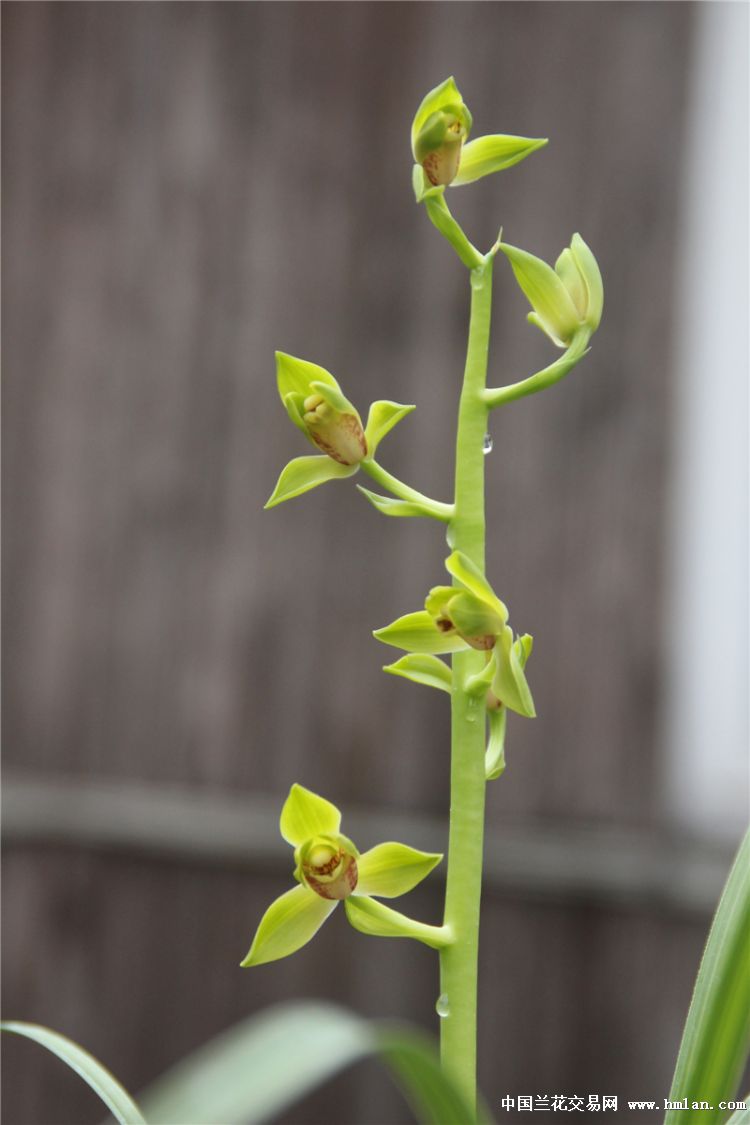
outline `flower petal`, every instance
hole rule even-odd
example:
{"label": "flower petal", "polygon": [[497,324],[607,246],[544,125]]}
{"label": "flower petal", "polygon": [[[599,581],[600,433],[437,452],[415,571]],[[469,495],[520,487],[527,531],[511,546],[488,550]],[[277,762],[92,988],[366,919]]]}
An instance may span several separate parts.
{"label": "flower petal", "polygon": [[316,487],[333,479],[343,479],[352,475],[357,471],[358,465],[343,465],[326,455],[313,455],[296,458],[288,463],[282,471],[272,494],[265,506],[267,510],[285,501],[296,497]]}
{"label": "flower petal", "polygon": [[282,837],[292,846],[297,847],[317,835],[332,836],[338,835],[341,821],[341,813],[335,805],[304,787],[295,783],[292,787],[283,807],[280,819],[280,829]]}
{"label": "flower petal", "polygon": [[450,694],[452,690],[452,675],[449,667],[435,656],[427,654],[408,654],[394,663],[383,668],[385,672],[408,679],[414,682],[445,691]]}
{"label": "flower petal", "polygon": [[504,751],[505,736],[507,721],[507,707],[503,705],[489,712],[489,738],[485,756],[485,776],[488,781],[500,777],[506,766]]}
{"label": "flower petal", "polygon": [[519,162],[549,142],[543,138],[536,139],[507,135],[487,135],[464,144],[458,172],[450,185],[454,187],[475,181],[487,175],[507,168]]}
{"label": "flower petal", "polygon": [[511,628],[506,625],[499,639],[497,649],[498,662],[497,673],[491,690],[510,710],[532,719],[536,714],[533,699],[524,672],[524,666],[531,650],[532,638],[526,635],[514,642]]}
{"label": "flower petal", "polygon": [[309,396],[311,383],[316,381],[338,389],[338,384],[334,377],[326,370],[318,365],[277,350],[275,354],[277,373],[277,384],[282,403],[288,394],[293,393],[301,394],[305,398]]}
{"label": "flower petal", "polygon": [[518,284],[533,307],[537,318],[533,323],[540,323],[551,338],[569,344],[581,321],[573,300],[558,274],[544,261],[525,251],[501,242],[499,248],[509,260]]}
{"label": "flower petal", "polygon": [[444,563],[448,572],[479,598],[491,605],[502,618],[504,623],[508,618],[508,609],[497,596],[487,580],[476,565],[466,555],[459,551],[454,551]]}
{"label": "flower petal", "polygon": [[424,98],[417,109],[412,125],[411,137],[414,156],[417,160],[415,149],[417,138],[423,127],[433,113],[447,106],[463,107],[469,118],[468,124],[471,125],[470,115],[463,105],[463,100],[453,77],[450,77],[429,92]]}
{"label": "flower petal", "polygon": [[414,405],[403,405],[387,400],[379,400],[372,403],[370,407],[365,431],[368,449],[368,456],[373,457],[380,442],[394,426],[415,409]]}
{"label": "flower petal", "polygon": [[441,654],[467,649],[468,645],[456,633],[444,633],[438,629],[432,616],[426,610],[402,616],[387,626],[375,631],[373,635],[382,642],[411,652]]}
{"label": "flower petal", "polygon": [[442,854],[426,853],[400,843],[388,842],[379,845],[362,854],[358,860],[358,880],[354,895],[373,895],[390,898],[405,894],[425,878],[442,859]]}
{"label": "flower petal", "polygon": [[262,918],[250,949],[240,966],[248,967],[280,959],[297,951],[311,939],[336,906],[336,901],[326,900],[304,886],[297,886],[275,900],[267,910]]}

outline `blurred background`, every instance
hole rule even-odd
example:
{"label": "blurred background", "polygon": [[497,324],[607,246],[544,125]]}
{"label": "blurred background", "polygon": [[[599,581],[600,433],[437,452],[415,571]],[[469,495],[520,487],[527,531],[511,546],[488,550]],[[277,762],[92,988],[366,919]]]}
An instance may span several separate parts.
{"label": "blurred background", "polygon": [[[327,366],[362,412],[379,397],[418,404],[382,447],[381,463],[418,488],[448,500],[468,309],[466,273],[412,199],[409,126],[422,94],[452,72],[474,116],[475,132],[550,136],[550,146],[509,171],[447,194],[472,241],[487,249],[502,223],[506,239],[552,261],[577,229],[595,250],[605,281],[605,315],[589,356],[560,386],[494,414],[488,470],[488,571],[519,629],[537,638],[529,673],[540,717],[509,722],[507,774],[489,788],[481,960],[480,1082],[498,1115],[504,1094],[605,1094],[634,1099],[665,1098],[708,921],[747,817],[747,270],[747,6],[729,3],[282,3],[82,3],[3,5],[5,396],[4,1016],[50,1024],[89,1047],[134,1091],[233,1021],[286,997],[333,998],[371,1017],[404,1017],[436,1032],[437,960],[425,946],[363,938],[339,914],[294,958],[247,972],[238,969],[265,906],[290,885],[290,854],[277,833],[280,804],[295,779],[336,801],[361,849],[388,837],[441,851],[447,842],[448,701],[379,671],[390,656],[369,631],[420,605],[428,587],[443,580],[443,528],[428,521],[384,521],[347,482],[335,482],[265,514],[261,509],[287,459],[308,452],[277,399],[272,351],[277,347]],[[11,1125],[88,1125],[101,1119],[98,1101],[59,1064],[26,1042],[5,1043],[5,1120]],[[374,1125],[411,1119],[376,1065],[358,1066],[288,1114],[285,1122]],[[497,261],[490,384],[511,383],[551,361],[552,347],[525,320],[526,305],[505,262]],[[408,912],[437,923],[443,886],[437,875],[410,897]]]}

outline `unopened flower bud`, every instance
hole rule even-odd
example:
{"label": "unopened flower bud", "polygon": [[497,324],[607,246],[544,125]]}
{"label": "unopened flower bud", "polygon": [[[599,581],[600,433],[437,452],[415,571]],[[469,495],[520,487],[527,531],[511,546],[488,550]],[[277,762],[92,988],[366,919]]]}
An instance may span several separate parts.
{"label": "unopened flower bud", "polygon": [[303,883],[321,897],[328,900],[341,900],[346,898],[357,888],[358,874],[355,847],[343,836],[320,836],[307,841],[299,851],[297,874]]}

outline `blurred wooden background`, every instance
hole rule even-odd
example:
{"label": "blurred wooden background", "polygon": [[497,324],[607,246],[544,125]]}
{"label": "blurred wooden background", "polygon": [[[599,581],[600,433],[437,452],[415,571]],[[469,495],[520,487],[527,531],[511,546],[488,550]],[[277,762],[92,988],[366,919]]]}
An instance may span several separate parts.
{"label": "blurred wooden background", "polygon": [[[518,628],[537,637],[530,673],[540,718],[510,723],[508,774],[488,792],[488,877],[482,939],[482,1082],[492,1105],[507,1093],[600,1093],[635,1098],[665,1097],[723,855],[700,871],[690,848],[667,838],[658,801],[661,601],[674,232],[692,18],[691,4],[426,3],[268,4],[4,4],[3,85],[5,368],[5,1016],[47,1023],[82,1041],[135,1090],[188,1050],[250,1011],[291,995],[337,998],[366,1014],[407,1017],[432,1027],[438,976],[431,951],[354,935],[338,915],[301,955],[253,973],[237,969],[264,906],[288,885],[290,858],[277,843],[274,816],[294,779],[353,809],[345,826],[365,848],[394,817],[412,841],[444,846],[448,767],[447,708],[442,698],[380,673],[386,654],[369,631],[416,607],[442,575],[442,528],[417,521],[385,521],[347,484],[333,484],[266,514],[260,509],[285,461],[306,451],[276,397],[272,351],[278,347],[328,366],[362,410],[378,396],[419,405],[382,448],[382,462],[417,487],[447,499],[468,300],[464,271],[412,201],[408,131],[415,106],[427,88],[453,72],[474,115],[475,130],[551,137],[549,147],[517,168],[451,195],[450,202],[479,246],[489,246],[502,223],[506,239],[552,260],[578,229],[596,251],[606,283],[605,317],[591,354],[561,387],[494,416],[488,469],[489,571]],[[6,1046],[5,1120],[11,1125],[95,1123],[99,1106],[62,1068],[23,1043]],[[361,1067],[287,1116],[289,1122],[369,1125],[410,1119],[376,1068]],[[503,262],[497,264],[491,383],[511,382],[549,361],[550,348],[524,321],[526,306]],[[414,914],[438,920],[440,879],[413,894]]]}

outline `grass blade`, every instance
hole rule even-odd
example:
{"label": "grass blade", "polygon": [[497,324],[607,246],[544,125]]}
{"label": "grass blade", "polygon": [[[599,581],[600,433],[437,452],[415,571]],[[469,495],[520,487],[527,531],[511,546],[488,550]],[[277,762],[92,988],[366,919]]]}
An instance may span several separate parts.
{"label": "grass blade", "polygon": [[42,1026],[28,1023],[4,1021],[0,1025],[0,1030],[23,1036],[36,1042],[57,1056],[79,1075],[103,1101],[120,1125],[146,1125],[145,1120],[132,1098],[106,1068],[85,1050],[64,1036]]}
{"label": "grass blade", "polygon": [[371,1055],[380,1056],[391,1070],[423,1125],[467,1125],[476,1120],[459,1092],[442,1073],[435,1048],[419,1033],[380,1027],[329,1004],[307,1002],[280,1006],[245,1020],[179,1063],[143,1095],[142,1101],[150,1125],[188,1122],[192,1125],[214,1125],[218,1120],[229,1125],[256,1125],[274,1117],[350,1064]]}
{"label": "grass blade", "polygon": [[750,1049],[750,830],[740,848],[721,897],[702,958],[686,1023],[669,1098],[676,1103],[687,1098],[689,1105],[702,1100],[717,1108],[710,1110],[669,1110],[665,1117],[665,1125],[719,1125],[727,1119],[728,1111],[718,1109],[719,1101],[733,1099]]}

